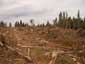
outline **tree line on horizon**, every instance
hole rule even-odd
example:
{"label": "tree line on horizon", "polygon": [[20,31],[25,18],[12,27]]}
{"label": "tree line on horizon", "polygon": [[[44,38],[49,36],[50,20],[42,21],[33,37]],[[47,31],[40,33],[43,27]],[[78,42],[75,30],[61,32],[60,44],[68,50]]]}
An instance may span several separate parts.
{"label": "tree line on horizon", "polygon": [[[60,12],[58,18],[56,18],[52,21],[53,23],[52,25],[48,20],[45,25],[44,23],[42,24],[35,25],[34,20],[35,19],[31,19],[30,22],[31,25],[27,24],[29,23],[24,23],[22,20],[18,21],[15,22],[14,27],[31,27],[29,26],[33,27],[37,27],[35,26],[40,27],[52,27],[50,26],[55,27],[60,27],[70,29],[79,29],[80,28],[85,29],[85,18],[81,18],[80,15],[80,10],[78,10],[77,17],[78,18],[72,17],[74,18],[70,17],[72,16],[68,17],[68,13],[66,12]],[[0,22],[0,27],[7,27],[7,24],[5,22],[1,21]],[[9,23],[9,27],[12,27],[12,23]]]}

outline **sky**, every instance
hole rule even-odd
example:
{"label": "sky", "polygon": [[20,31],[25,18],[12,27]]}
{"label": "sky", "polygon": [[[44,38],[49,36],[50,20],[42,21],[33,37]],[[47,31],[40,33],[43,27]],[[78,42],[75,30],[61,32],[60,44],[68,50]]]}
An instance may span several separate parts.
{"label": "sky", "polygon": [[80,10],[81,16],[82,17],[84,17],[85,15],[85,11],[84,13],[85,9],[85,0],[0,0],[0,20],[3,20],[7,22],[12,22],[12,23],[16,21],[19,21],[21,18],[24,22],[28,22],[30,19],[34,19],[35,21],[35,23],[42,23],[48,21],[48,20],[51,21],[56,17],[57,17],[60,11],[67,11],[69,16],[75,16],[77,15],[77,11]]}

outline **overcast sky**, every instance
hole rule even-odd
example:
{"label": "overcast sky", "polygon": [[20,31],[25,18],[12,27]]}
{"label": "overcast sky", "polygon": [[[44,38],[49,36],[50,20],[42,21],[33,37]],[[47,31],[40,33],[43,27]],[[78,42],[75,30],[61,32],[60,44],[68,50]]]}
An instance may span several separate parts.
{"label": "overcast sky", "polygon": [[[60,11],[67,11],[70,16],[76,16],[78,9],[80,9],[81,15],[83,18],[85,15],[85,11],[84,13],[85,9],[85,0],[0,0],[0,20],[2,20],[14,22],[16,20],[22,19],[22,20],[26,22],[31,18],[35,19],[37,23],[40,23],[44,21],[45,20],[51,20],[56,17],[57,17]],[[43,21],[40,21],[41,20]]]}

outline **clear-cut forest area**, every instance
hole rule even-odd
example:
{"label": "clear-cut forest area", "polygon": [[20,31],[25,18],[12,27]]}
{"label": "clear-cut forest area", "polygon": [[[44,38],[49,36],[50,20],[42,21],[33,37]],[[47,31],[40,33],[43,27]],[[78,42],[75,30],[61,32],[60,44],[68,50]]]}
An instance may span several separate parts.
{"label": "clear-cut forest area", "polygon": [[0,24],[0,64],[85,64],[85,18],[81,18],[80,15],[80,11],[78,11],[77,18],[73,17],[74,18],[68,17],[68,13],[64,12],[60,12],[59,17],[54,19],[52,25],[48,20],[46,24],[43,24],[35,25],[34,20],[30,20],[30,23],[31,25],[25,23],[21,20],[16,22],[15,23],[13,27],[11,23],[10,22],[8,27],[5,22],[1,21]]}

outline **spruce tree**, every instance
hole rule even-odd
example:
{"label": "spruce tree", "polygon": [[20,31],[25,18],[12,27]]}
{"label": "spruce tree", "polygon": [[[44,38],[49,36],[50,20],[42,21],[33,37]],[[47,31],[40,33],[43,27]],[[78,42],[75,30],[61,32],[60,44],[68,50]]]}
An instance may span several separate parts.
{"label": "spruce tree", "polygon": [[9,24],[9,27],[12,27],[11,21]]}
{"label": "spruce tree", "polygon": [[61,27],[62,27],[63,23],[63,21],[62,17],[63,19],[62,12],[59,13],[59,17],[58,26]]}
{"label": "spruce tree", "polygon": [[53,21],[53,25],[56,26],[57,26],[57,19],[56,17]]}

